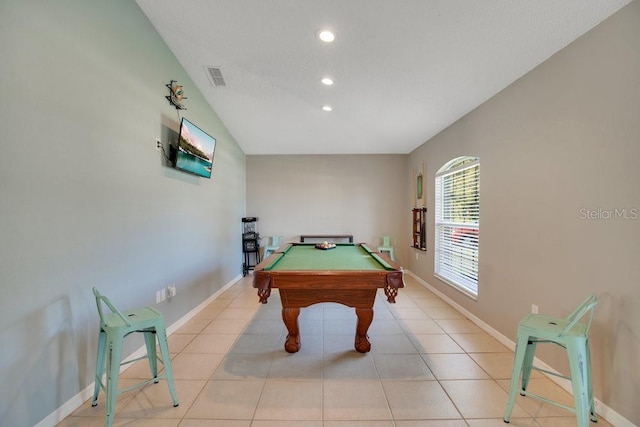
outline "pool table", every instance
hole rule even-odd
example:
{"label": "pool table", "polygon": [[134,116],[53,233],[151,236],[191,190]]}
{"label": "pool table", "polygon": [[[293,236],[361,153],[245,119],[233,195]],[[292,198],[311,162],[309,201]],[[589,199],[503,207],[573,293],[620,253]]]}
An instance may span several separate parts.
{"label": "pool table", "polygon": [[366,334],[373,319],[373,307],[377,289],[383,287],[389,303],[394,303],[399,289],[404,286],[402,268],[385,255],[380,254],[365,244],[347,243],[337,243],[333,249],[320,249],[313,243],[290,243],[258,264],[254,270],[253,286],[258,289],[260,303],[267,303],[272,288],[278,288],[283,307],[282,315],[288,334],[284,347],[287,352],[292,353],[298,352],[301,346],[298,322],[300,309],[317,303],[328,302],[340,303],[354,308],[357,316],[357,324],[355,336],[355,349],[362,353],[370,351],[371,345]]}

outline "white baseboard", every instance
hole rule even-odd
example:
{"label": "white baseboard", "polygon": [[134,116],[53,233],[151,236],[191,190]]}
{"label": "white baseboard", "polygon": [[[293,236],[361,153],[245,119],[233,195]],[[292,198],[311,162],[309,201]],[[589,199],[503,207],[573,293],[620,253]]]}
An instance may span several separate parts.
{"label": "white baseboard", "polygon": [[[74,396],[53,412],[33,427],[53,427],[80,407],[93,396],[95,382],[89,385]],[[217,298],[225,291],[235,284],[243,276],[238,275],[215,293],[167,328],[167,335],[169,336],[194,317],[208,305]],[[146,355],[146,346],[143,345],[121,362],[127,362]],[[133,364],[126,364],[119,369],[121,374]]]}
{"label": "white baseboard", "polygon": [[213,294],[203,302],[197,306],[177,321],[171,325],[167,327],[167,335],[170,335],[186,324],[190,320],[194,317],[207,306],[216,299],[223,293],[231,287],[240,280],[243,276],[238,275],[224,286]]}
{"label": "white baseboard", "polygon": [[[406,269],[404,273],[407,273],[419,283],[442,299],[467,318],[498,341],[513,351],[515,350],[515,343],[506,337],[474,315],[428,283]],[[596,412],[598,416],[603,418],[614,426],[619,427],[636,427],[634,424],[596,398],[594,398],[596,407]],[[547,375],[546,376],[570,394],[572,394],[571,382],[565,379]],[[551,372],[558,373],[555,369],[543,362],[536,357],[535,360],[536,366]]]}
{"label": "white baseboard", "polygon": [[82,406],[83,403],[92,398],[94,389],[94,383],[92,383],[66,402],[60,407],[35,425],[35,427],[53,427],[69,415]]}

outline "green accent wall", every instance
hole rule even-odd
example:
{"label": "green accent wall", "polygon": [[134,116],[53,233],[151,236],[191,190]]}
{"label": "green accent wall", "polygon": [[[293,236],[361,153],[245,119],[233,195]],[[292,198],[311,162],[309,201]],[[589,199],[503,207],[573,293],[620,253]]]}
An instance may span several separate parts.
{"label": "green accent wall", "polygon": [[[246,206],[246,176],[245,155],[134,1],[2,0],[0,7],[0,129],[0,291],[0,379],[0,426],[34,426],[83,391],[93,380],[98,327],[96,307],[90,287],[96,286],[123,309],[152,304],[163,313],[169,326],[221,288],[241,276],[241,222]],[[186,96],[184,116],[218,139],[212,179],[198,178],[170,168],[155,145],[158,137],[167,150],[179,127],[179,113],[166,101],[167,85],[172,78],[183,84]],[[178,296],[156,305],[156,291],[175,283]],[[143,344],[132,340],[125,349],[125,357]]]}

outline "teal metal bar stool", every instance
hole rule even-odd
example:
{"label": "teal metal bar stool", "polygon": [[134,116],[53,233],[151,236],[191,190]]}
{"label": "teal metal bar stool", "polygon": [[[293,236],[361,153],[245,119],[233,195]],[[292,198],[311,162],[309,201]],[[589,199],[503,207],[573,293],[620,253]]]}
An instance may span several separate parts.
{"label": "teal metal bar stool", "polygon": [[271,242],[270,245],[265,245],[264,250],[263,259],[265,259],[270,255],[278,250],[281,238],[280,236],[271,236],[270,238]]}
{"label": "teal metal bar stool", "polygon": [[[93,290],[100,319],[100,325],[95,380],[95,385],[92,406],[96,406],[100,389],[104,389],[106,394],[106,427],[111,427],[115,413],[116,398],[120,394],[153,382],[157,383],[161,379],[167,380],[174,407],[179,405],[175,390],[165,328],[164,320],[161,314],[151,307],[146,307],[125,311],[118,310],[107,297],[102,295],[94,286]],[[118,390],[118,379],[121,366],[146,358],[148,359],[152,378],[127,388]],[[124,338],[134,332],[143,333],[147,351],[147,355],[125,362],[121,362],[121,355]],[[164,367],[164,375],[158,376],[158,359]],[[156,353],[156,337],[161,353],[161,359]],[[106,383],[101,382],[106,368]],[[107,307],[111,312],[103,312],[103,306]]]}
{"label": "teal metal bar stool", "polygon": [[[586,300],[565,319],[559,319],[539,314],[528,314],[518,325],[517,340],[509,394],[503,422],[509,423],[517,392],[524,396],[528,396],[558,406],[576,413],[578,427],[588,427],[590,418],[593,422],[597,422],[593,393],[588,335],[598,297],[592,293]],[[527,391],[531,370],[537,370],[547,374],[567,379],[571,381],[575,407],[570,407]],[[550,343],[558,345],[566,349],[570,368],[570,376],[566,376],[533,366],[536,346],[545,343]],[[582,318],[587,318],[586,322],[579,322]],[[521,376],[521,385],[518,387],[518,381]]]}
{"label": "teal metal bar stool", "polygon": [[382,239],[382,245],[378,247],[378,252],[382,253],[383,252],[388,252],[390,257],[394,262],[395,260],[395,252],[394,248],[390,243],[390,237],[388,236],[383,236]]}

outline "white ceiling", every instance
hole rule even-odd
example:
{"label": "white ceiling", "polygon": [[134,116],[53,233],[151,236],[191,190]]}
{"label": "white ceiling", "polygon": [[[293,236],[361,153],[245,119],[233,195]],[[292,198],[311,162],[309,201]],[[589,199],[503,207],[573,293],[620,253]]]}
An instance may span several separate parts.
{"label": "white ceiling", "polygon": [[[631,0],[271,0],[136,0],[138,4],[246,154],[328,154],[409,153],[618,10]],[[205,69],[209,66],[220,67],[227,87],[213,87]],[[321,28],[331,28],[337,35],[332,44],[321,43],[315,35]],[[319,83],[322,76],[331,76],[336,83],[330,88]],[[333,107],[333,112],[325,112],[320,108],[327,103]]]}

